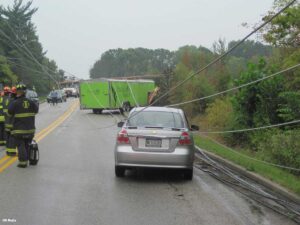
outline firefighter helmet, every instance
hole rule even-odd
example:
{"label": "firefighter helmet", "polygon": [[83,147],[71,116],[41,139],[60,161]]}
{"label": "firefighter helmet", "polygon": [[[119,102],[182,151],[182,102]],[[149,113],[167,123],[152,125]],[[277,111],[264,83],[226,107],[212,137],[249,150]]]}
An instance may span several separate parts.
{"label": "firefighter helmet", "polygon": [[3,90],[5,94],[6,93],[9,93],[10,91],[10,87],[6,86],[5,86]]}
{"label": "firefighter helmet", "polygon": [[11,93],[16,94],[17,89],[16,88],[14,85],[11,89]]}

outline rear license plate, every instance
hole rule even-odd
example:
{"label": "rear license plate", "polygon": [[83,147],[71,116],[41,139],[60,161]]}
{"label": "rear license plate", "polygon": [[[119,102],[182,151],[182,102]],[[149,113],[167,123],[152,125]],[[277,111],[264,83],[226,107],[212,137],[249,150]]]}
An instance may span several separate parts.
{"label": "rear license plate", "polygon": [[162,144],[162,140],[160,139],[146,139],[145,146],[148,147],[152,147],[161,148]]}

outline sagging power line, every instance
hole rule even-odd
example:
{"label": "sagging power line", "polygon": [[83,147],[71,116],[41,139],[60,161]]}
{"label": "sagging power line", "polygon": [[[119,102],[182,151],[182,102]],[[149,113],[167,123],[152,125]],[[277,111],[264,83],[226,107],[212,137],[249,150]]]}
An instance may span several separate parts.
{"label": "sagging power line", "polygon": [[246,155],[234,150],[227,146],[222,144],[215,140],[207,136],[205,137],[216,143],[220,145],[228,150],[245,158],[247,158],[251,160],[259,162],[264,164],[273,166],[278,167],[283,169],[287,169],[295,171],[300,171],[300,168],[296,168],[282,165],[271,163],[266,161],[260,160],[256,158],[251,157],[247,155]]}
{"label": "sagging power line", "polygon": [[42,64],[36,59],[32,53],[25,45],[15,32],[14,30],[6,20],[4,19],[9,28],[17,39],[18,39],[21,44],[14,42],[16,41],[11,40],[9,36],[2,30],[0,30],[0,34],[1,34],[22,53],[26,55],[30,60],[41,68],[47,76],[53,80],[56,84],[57,85],[59,86],[59,82],[51,75],[48,72]]}
{"label": "sagging power line", "polygon": [[46,74],[42,71],[33,69],[27,66],[25,66],[15,62],[16,61],[10,60],[8,57],[7,60],[8,62],[13,64],[18,67],[23,68],[36,73],[43,75],[44,75]]}
{"label": "sagging power line", "polygon": [[166,106],[169,107],[179,106],[183,105],[199,101],[210,98],[226,93],[251,85],[255,84],[262,81],[273,77],[278,75],[295,69],[299,67],[300,65],[300,63],[295,65],[280,71],[256,80],[243,84],[239,86],[234,87],[223,91],[219,92],[206,96],[179,103],[168,105]]}
{"label": "sagging power line", "polygon": [[293,120],[295,121],[291,121],[277,124],[269,125],[258,127],[242,129],[234,130],[216,131],[199,131],[196,133],[205,134],[216,134],[233,133],[238,133],[252,131],[257,130],[261,130],[271,128],[283,126],[294,124],[300,123],[300,120]]}

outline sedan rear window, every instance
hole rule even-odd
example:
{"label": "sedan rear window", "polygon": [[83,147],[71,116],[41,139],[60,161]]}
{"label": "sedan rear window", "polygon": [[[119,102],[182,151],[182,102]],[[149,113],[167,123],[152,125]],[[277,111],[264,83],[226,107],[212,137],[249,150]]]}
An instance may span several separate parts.
{"label": "sedan rear window", "polygon": [[26,97],[29,98],[37,98],[38,97],[36,92],[32,91],[29,91],[29,89],[26,93]]}
{"label": "sedan rear window", "polygon": [[133,117],[127,122],[127,126],[142,127],[153,127],[172,128],[185,128],[184,123],[182,118],[180,114],[179,113],[169,112],[149,111],[144,111],[140,112],[136,112],[131,115]]}

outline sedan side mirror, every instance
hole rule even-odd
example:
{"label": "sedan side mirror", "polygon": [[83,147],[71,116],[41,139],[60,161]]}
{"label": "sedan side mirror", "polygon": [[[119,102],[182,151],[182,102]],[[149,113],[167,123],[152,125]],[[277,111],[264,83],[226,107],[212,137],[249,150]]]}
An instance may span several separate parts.
{"label": "sedan side mirror", "polygon": [[195,125],[191,125],[191,130],[194,131],[199,131],[199,126]]}
{"label": "sedan side mirror", "polygon": [[123,128],[124,122],[122,121],[120,122],[119,123],[118,121],[117,126],[121,128],[122,126]]}

